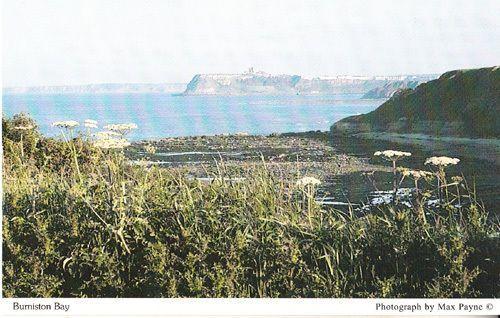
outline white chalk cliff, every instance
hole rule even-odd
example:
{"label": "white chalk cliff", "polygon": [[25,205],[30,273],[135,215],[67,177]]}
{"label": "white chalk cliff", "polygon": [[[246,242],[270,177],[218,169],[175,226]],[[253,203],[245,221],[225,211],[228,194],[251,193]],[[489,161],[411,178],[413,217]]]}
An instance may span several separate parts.
{"label": "white chalk cliff", "polygon": [[255,72],[251,68],[248,72],[237,74],[201,74],[195,75],[189,83],[184,93],[186,95],[242,95],[265,94],[273,95],[280,94],[317,94],[340,93],[354,93],[363,94],[373,89],[378,88],[393,82],[400,81],[413,81],[424,82],[438,77],[434,75],[408,75],[386,76],[342,76],[306,78],[299,75],[273,75],[262,72]]}

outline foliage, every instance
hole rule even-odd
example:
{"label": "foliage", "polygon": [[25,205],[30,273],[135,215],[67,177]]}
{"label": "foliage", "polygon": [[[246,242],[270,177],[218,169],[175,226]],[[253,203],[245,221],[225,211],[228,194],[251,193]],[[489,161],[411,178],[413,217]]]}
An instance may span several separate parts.
{"label": "foliage", "polygon": [[500,117],[493,115],[499,113],[500,97],[500,68],[496,66],[487,68],[451,71],[443,74],[438,79],[421,84],[414,89],[406,90],[392,97],[375,110],[367,114],[349,117],[340,121],[338,127],[348,123],[362,126],[367,124],[372,130],[381,131],[394,131],[404,133],[422,133],[434,135],[458,135],[470,137],[500,137]]}
{"label": "foliage", "polygon": [[[423,222],[420,212],[413,208],[388,205],[362,213],[326,209],[307,199],[314,191],[304,192],[294,182],[280,179],[267,170],[264,163],[256,165],[243,181],[234,181],[222,162],[210,183],[193,180],[173,170],[130,164],[121,151],[96,149],[79,137],[66,142],[41,137],[35,130],[31,132],[37,140],[20,159],[20,142],[10,130],[11,121],[4,119],[3,212],[3,297],[495,297],[499,296],[498,272],[499,223],[490,221],[476,202],[460,209],[445,203],[438,209],[426,209],[427,222]],[[71,151],[76,151],[78,161],[72,160]]]}

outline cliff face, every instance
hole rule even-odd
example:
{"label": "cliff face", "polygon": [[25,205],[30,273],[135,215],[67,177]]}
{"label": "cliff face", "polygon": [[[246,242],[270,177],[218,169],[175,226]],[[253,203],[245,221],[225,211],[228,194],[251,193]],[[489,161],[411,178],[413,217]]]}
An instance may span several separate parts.
{"label": "cliff face", "polygon": [[412,80],[407,81],[396,81],[388,83],[380,87],[377,87],[369,91],[362,96],[363,99],[378,99],[389,98],[401,92],[406,89],[413,89],[424,81]]}
{"label": "cliff face", "polygon": [[261,72],[240,74],[199,74],[193,77],[183,94],[188,95],[241,95],[264,94],[321,94],[344,93],[355,93],[360,94],[368,92],[372,89],[386,85],[396,81],[407,81],[407,78],[415,78],[422,82],[436,77],[431,75],[415,76],[379,76],[375,77],[355,76],[345,76],[306,78],[296,75],[272,75]]}
{"label": "cliff face", "polygon": [[292,75],[281,75],[273,76],[265,74],[212,74],[204,75],[200,74],[193,77],[184,92],[185,95],[235,95],[258,94],[291,94],[295,93],[294,87],[300,80],[300,76]]}
{"label": "cliff face", "polygon": [[407,89],[389,99],[374,111],[367,114],[348,117],[334,124],[331,128],[331,132],[342,133],[353,133],[379,131],[385,131],[403,133],[421,133],[433,135],[465,136],[472,137],[500,137],[500,66],[486,68],[466,70],[458,70],[445,73],[435,80],[421,84],[414,89]]}

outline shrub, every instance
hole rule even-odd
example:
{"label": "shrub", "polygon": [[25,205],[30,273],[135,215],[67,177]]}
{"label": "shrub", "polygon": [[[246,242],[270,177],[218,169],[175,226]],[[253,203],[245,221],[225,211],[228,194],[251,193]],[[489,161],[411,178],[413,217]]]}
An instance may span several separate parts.
{"label": "shrub", "polygon": [[[79,177],[64,142],[39,137],[30,160],[15,161],[15,156],[7,151],[3,169],[3,297],[495,297],[499,295],[498,278],[498,222],[488,219],[484,210],[474,202],[459,208],[444,204],[436,208],[425,208],[426,223],[416,209],[389,204],[358,213],[325,208],[303,198],[304,194],[292,180],[282,180],[267,170],[264,164],[257,164],[238,181],[230,181],[231,174],[222,164],[210,183],[187,179],[184,175],[168,169],[131,165],[121,151],[102,151],[80,139],[72,140],[81,164]],[[18,146],[19,141],[8,136],[3,141]],[[48,156],[60,161],[42,160]]]}

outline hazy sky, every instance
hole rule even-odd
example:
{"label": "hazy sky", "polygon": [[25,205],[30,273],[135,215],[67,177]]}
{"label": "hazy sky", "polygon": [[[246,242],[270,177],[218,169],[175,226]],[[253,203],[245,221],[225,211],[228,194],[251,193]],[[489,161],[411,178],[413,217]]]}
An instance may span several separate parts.
{"label": "hazy sky", "polygon": [[270,73],[307,75],[367,74],[438,73],[453,69],[500,65],[500,1],[422,1],[352,1],[290,1],[227,1],[81,0],[31,0],[3,0],[3,53],[2,73],[4,86],[54,85],[114,82],[188,82],[195,73],[230,73],[241,72],[250,66]]}

